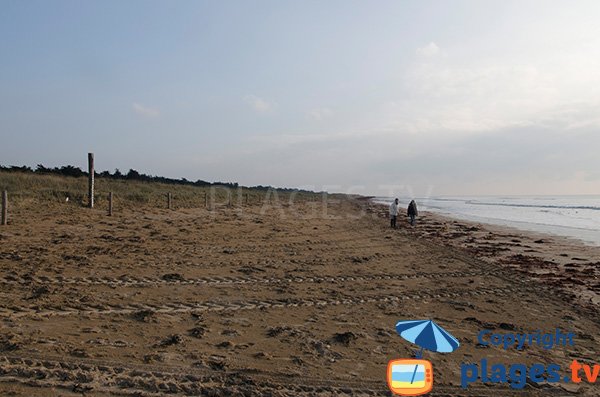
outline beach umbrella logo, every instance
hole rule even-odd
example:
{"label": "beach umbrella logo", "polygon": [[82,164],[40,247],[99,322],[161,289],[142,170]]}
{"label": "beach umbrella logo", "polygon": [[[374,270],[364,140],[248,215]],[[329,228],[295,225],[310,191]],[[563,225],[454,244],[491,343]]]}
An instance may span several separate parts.
{"label": "beach umbrella logo", "polygon": [[441,327],[431,320],[410,320],[406,321],[399,321],[396,325],[396,330],[399,335],[406,340],[416,345],[422,349],[417,354],[417,358],[422,358],[423,349],[435,352],[446,353],[452,352],[460,346],[459,341],[453,336]]}
{"label": "beach umbrella logo", "polygon": [[422,359],[423,350],[428,350],[433,352],[448,353],[457,349],[460,345],[457,339],[441,327],[431,320],[410,320],[406,321],[399,321],[396,325],[396,331],[404,339],[421,348],[415,354],[416,359],[400,359],[392,360],[388,363],[387,374],[387,380],[388,386],[393,393],[404,396],[416,396],[430,392],[433,386],[433,371],[431,362]]}

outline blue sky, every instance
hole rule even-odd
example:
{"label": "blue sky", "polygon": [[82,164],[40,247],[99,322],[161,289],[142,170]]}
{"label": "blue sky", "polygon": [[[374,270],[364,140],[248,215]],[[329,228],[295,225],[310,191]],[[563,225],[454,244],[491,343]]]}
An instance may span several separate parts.
{"label": "blue sky", "polygon": [[70,164],[85,167],[86,152],[94,151],[98,169],[134,169],[163,176],[345,191],[367,194],[600,194],[600,31],[598,2],[568,1],[293,1],[4,1],[0,13],[0,164],[52,166]]}

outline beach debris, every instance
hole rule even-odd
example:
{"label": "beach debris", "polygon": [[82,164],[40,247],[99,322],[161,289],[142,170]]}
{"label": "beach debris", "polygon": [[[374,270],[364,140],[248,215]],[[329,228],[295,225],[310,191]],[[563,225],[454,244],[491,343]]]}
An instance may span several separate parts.
{"label": "beach debris", "polygon": [[477,324],[479,327],[487,329],[500,329],[509,331],[513,331],[517,330],[517,326],[511,323],[503,322],[497,323],[482,321],[474,317],[466,317],[463,321],[471,322]]}
{"label": "beach debris", "polygon": [[354,256],[350,257],[350,259],[353,263],[361,263],[369,261],[371,258],[367,256]]}
{"label": "beach debris", "polygon": [[265,352],[263,352],[261,351],[254,354],[253,357],[259,359],[264,359],[269,360],[273,357],[272,356]]}
{"label": "beach debris", "polygon": [[274,337],[278,336],[283,333],[288,331],[292,331],[292,328],[287,326],[279,326],[275,327],[270,327],[267,331],[267,336],[272,337]]}
{"label": "beach debris", "polygon": [[221,335],[232,336],[238,336],[240,335],[238,331],[234,329],[226,329],[221,332]]}
{"label": "beach debris", "polygon": [[152,310],[142,310],[135,312],[132,316],[135,320],[147,323],[152,322],[157,322],[156,315],[156,313]]}
{"label": "beach debris", "polygon": [[537,257],[523,255],[521,254],[517,254],[506,257],[500,261],[509,265],[519,265],[523,268],[539,268],[552,267],[556,265],[549,261],[544,260]]}
{"label": "beach debris", "polygon": [[311,338],[308,338],[307,343],[304,343],[304,345],[317,352],[318,356],[328,358],[332,360],[335,360],[343,357],[341,354],[331,350],[331,345],[320,340]]}
{"label": "beach debris", "polygon": [[577,334],[577,338],[583,340],[585,340],[594,341],[595,339],[593,335],[583,332],[578,332]]}
{"label": "beach debris", "polygon": [[352,342],[358,339],[357,335],[351,332],[345,332],[341,333],[335,333],[332,339],[332,342],[344,345],[345,346],[349,346],[351,342]]}
{"label": "beach debris", "polygon": [[157,362],[163,362],[166,360],[165,359],[164,355],[160,354],[152,353],[153,354],[148,354],[143,357],[143,361],[148,364],[154,363]]}
{"label": "beach debris", "polygon": [[106,241],[113,242],[118,242],[123,240],[123,238],[116,236],[115,236],[108,234],[104,234],[99,237],[99,238]]}
{"label": "beach debris", "polygon": [[206,360],[206,365],[210,368],[214,370],[223,370],[226,368],[227,364],[225,356],[211,355],[207,361]]}
{"label": "beach debris", "polygon": [[83,385],[80,383],[78,383],[74,385],[72,389],[73,392],[78,393],[84,394],[93,390],[94,388],[91,386],[87,385]]}
{"label": "beach debris", "polygon": [[244,266],[237,270],[239,272],[245,274],[250,274],[258,272],[265,272],[265,270],[257,267],[256,266],[252,266],[246,265],[248,266]]}
{"label": "beach debris", "polygon": [[13,351],[19,349],[21,346],[17,339],[17,335],[3,335],[1,336],[0,337],[0,352],[4,352]]}
{"label": "beach debris", "polygon": [[377,328],[377,336],[387,337],[391,337],[392,335],[393,334],[386,329],[382,328]]}
{"label": "beach debris", "polygon": [[110,340],[103,338],[94,338],[96,339],[91,339],[85,342],[86,344],[102,346],[124,347],[130,347],[136,345],[133,343],[131,343],[121,340],[110,341]]}
{"label": "beach debris", "polygon": [[63,254],[62,257],[63,260],[67,261],[86,262],[90,259],[87,256],[83,255],[77,255]]}
{"label": "beach debris", "polygon": [[160,342],[160,346],[166,347],[167,346],[175,345],[183,343],[183,339],[180,335],[176,334],[174,334],[169,336],[162,341]]}
{"label": "beach debris", "polygon": [[217,344],[216,347],[226,349],[231,349],[234,347],[234,343],[230,341],[224,341],[222,342]]}
{"label": "beach debris", "polygon": [[165,281],[171,282],[178,281],[184,281],[185,279],[181,274],[177,273],[167,273],[162,276],[162,279]]}
{"label": "beach debris", "polygon": [[[0,253],[0,259],[6,259],[12,261],[21,261],[24,259],[16,252],[2,252],[4,253]],[[1,239],[3,239],[6,237],[2,237],[5,235],[0,235]]]}
{"label": "beach debris", "polygon": [[508,330],[512,331],[516,330],[516,326],[513,324],[502,322],[500,324],[499,322],[498,328],[505,330]]}
{"label": "beach debris", "polygon": [[30,300],[37,299],[45,295],[50,294],[51,291],[50,291],[49,287],[45,285],[40,285],[42,286],[37,286],[33,288],[32,293],[27,299]]}
{"label": "beach debris", "polygon": [[82,334],[83,333],[101,333],[101,329],[96,327],[85,327],[81,329]]}
{"label": "beach debris", "polygon": [[292,363],[299,366],[304,366],[305,364],[304,359],[303,361],[300,357],[294,356],[292,356],[291,359]]}
{"label": "beach debris", "polygon": [[207,331],[207,330],[205,327],[201,326],[196,326],[188,331],[189,335],[191,336],[199,339],[203,337]]}
{"label": "beach debris", "polygon": [[80,348],[78,348],[71,350],[70,353],[73,356],[80,358],[86,358],[90,357],[88,353],[84,349]]}

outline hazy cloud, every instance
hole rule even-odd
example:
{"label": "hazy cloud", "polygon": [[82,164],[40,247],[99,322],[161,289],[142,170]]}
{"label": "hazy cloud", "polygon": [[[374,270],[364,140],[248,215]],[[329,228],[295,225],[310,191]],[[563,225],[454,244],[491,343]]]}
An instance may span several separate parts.
{"label": "hazy cloud", "polygon": [[440,53],[440,49],[438,45],[437,46],[434,42],[430,42],[430,43],[423,47],[417,49],[417,54],[427,57],[432,57],[437,55]]}
{"label": "hazy cloud", "polygon": [[600,95],[589,87],[590,82],[599,80],[593,74],[593,68],[579,68],[568,75],[587,75],[581,82],[567,80],[562,72],[568,67],[560,64],[556,70],[550,67],[541,68],[533,64],[514,65],[510,64],[481,65],[477,64],[459,65],[444,61],[433,64],[429,63],[415,64],[404,76],[403,90],[409,94],[407,99],[401,97],[383,104],[378,118],[382,121],[381,128],[416,133],[446,131],[458,135],[489,132],[507,128],[537,125],[566,130],[588,126],[600,126],[600,120],[595,109],[600,108]]}
{"label": "hazy cloud", "polygon": [[134,112],[142,116],[150,118],[154,118],[159,116],[160,115],[160,111],[158,109],[142,105],[142,104],[137,103],[133,103],[132,106]]}
{"label": "hazy cloud", "polygon": [[254,95],[247,95],[244,97],[244,101],[252,107],[256,112],[261,113],[265,113],[271,111],[273,107],[270,103],[265,100]]}
{"label": "hazy cloud", "polygon": [[322,120],[332,115],[333,112],[328,108],[318,108],[312,110],[307,113],[307,116],[312,119],[318,121]]}

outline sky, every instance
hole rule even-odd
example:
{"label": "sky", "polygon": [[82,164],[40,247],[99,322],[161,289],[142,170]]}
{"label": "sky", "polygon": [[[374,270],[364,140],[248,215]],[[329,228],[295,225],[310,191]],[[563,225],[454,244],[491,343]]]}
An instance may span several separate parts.
{"label": "sky", "polygon": [[87,152],[94,152],[97,170],[130,170],[169,177],[314,189],[372,195],[499,195],[600,194],[600,1],[333,1],[135,1],[34,1],[0,0],[0,165],[58,166],[70,164],[86,168]]}

